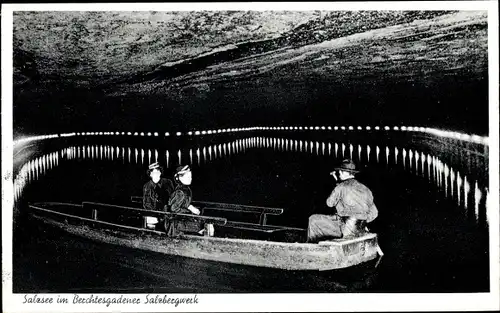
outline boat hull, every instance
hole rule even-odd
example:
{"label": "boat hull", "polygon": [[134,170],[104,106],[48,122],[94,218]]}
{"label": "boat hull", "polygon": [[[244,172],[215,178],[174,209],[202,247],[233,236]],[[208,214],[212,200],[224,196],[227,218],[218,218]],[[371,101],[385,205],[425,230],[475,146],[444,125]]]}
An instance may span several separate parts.
{"label": "boat hull", "polygon": [[246,239],[224,238],[184,235],[174,238],[167,237],[164,233],[156,231],[145,231],[133,232],[121,229],[97,228],[87,225],[78,225],[56,220],[49,217],[32,214],[34,218],[47,225],[58,228],[70,234],[93,240],[110,244],[171,255],[214,261],[287,270],[331,270],[345,268],[375,259],[378,255],[377,234],[368,234],[362,237],[345,240],[324,241],[317,244],[301,243],[291,243]]}

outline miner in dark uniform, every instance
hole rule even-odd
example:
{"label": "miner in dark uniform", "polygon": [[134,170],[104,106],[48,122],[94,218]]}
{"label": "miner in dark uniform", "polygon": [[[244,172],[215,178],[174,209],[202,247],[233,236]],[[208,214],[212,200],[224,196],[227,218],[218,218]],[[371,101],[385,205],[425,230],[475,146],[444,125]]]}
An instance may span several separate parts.
{"label": "miner in dark uniform", "polygon": [[[151,178],[143,187],[143,208],[147,210],[158,211],[167,211],[165,207],[168,203],[169,198],[174,189],[173,182],[169,179],[162,177],[163,169],[158,162],[156,162],[148,166],[147,174]],[[154,228],[158,221],[157,217],[146,217],[146,223],[149,228]]]}

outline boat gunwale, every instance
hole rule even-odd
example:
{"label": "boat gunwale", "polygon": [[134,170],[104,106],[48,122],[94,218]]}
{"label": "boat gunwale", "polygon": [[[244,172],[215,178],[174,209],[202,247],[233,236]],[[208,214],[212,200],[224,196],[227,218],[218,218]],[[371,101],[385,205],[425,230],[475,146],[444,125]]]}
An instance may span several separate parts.
{"label": "boat gunwale", "polygon": [[[42,209],[52,213],[59,213],[56,211],[50,210],[46,208],[41,208],[45,205],[70,206],[82,208],[85,208],[85,204],[101,206],[116,209],[122,209],[134,212],[145,213],[148,215],[175,216],[187,219],[193,219],[200,220],[219,226],[230,228],[255,231],[270,234],[281,231],[291,230],[298,231],[305,231],[305,229],[299,228],[275,225],[266,225],[249,223],[232,221],[228,221],[226,218],[209,216],[200,216],[188,214],[175,213],[159,211],[154,211],[131,207],[102,203],[84,201],[81,205],[69,203],[55,202],[39,202],[28,205],[31,207],[35,207],[38,209]],[[99,220],[91,219],[92,223]],[[258,226],[258,228],[253,228],[250,226]],[[73,215],[70,217],[78,217],[77,215]],[[68,214],[66,213],[59,212],[62,214]],[[138,228],[142,230],[144,228]],[[107,225],[114,224],[112,223]]]}
{"label": "boat gunwale", "polygon": [[[270,246],[293,247],[293,248],[318,247],[314,250],[320,250],[329,249],[329,246],[342,246],[347,244],[360,242],[366,240],[377,238],[377,234],[373,233],[370,233],[366,235],[352,239],[343,239],[328,241],[321,241],[318,243],[283,242],[263,240],[253,239],[227,238],[204,236],[197,236],[184,234],[176,237],[167,237],[165,233],[153,230],[111,223],[78,216],[60,212],[38,207],[34,205],[29,206],[35,209],[58,215],[92,223],[95,223],[134,231],[150,233],[162,236],[166,239],[182,239],[195,240],[200,242],[207,241],[235,243],[244,243],[257,244]],[[58,223],[64,226],[64,223],[59,222],[56,220],[49,217],[38,216],[39,218],[47,220],[52,220],[52,223]],[[79,226],[77,225],[66,225],[69,226]],[[100,231],[96,229],[92,229],[95,231]]]}
{"label": "boat gunwale", "polygon": [[[126,229],[128,230],[141,231],[158,234],[165,234],[162,232],[143,228],[139,228],[131,226],[117,224],[104,221],[97,220],[89,218],[82,217],[75,215],[64,213],[43,208],[34,205],[30,205],[29,204],[30,208],[49,213],[61,216],[75,219],[92,223],[95,223],[110,226]],[[40,218],[51,219],[48,217],[42,217]]]}
{"label": "boat gunwale", "polygon": [[[111,229],[99,229],[93,228],[88,225],[73,225],[33,213],[33,217],[49,227],[55,227],[69,234],[102,243],[165,254],[211,261],[236,264],[249,266],[275,268],[284,270],[301,271],[324,271],[337,270],[357,265],[375,259],[376,255],[364,257],[363,261],[351,264],[325,263],[325,258],[333,257],[332,261],[339,258],[331,254],[333,250],[329,246],[306,243],[292,243],[270,242],[260,240],[207,237],[199,237],[187,235],[176,237],[167,237],[159,238],[155,236],[142,238],[121,237],[119,233],[110,233]],[[262,258],[249,262],[248,257],[244,258],[223,254],[216,254],[210,258],[206,251],[196,255],[196,251],[203,250],[205,245],[198,246],[204,242],[210,250],[210,245],[216,247],[219,239],[230,245],[241,243],[248,249],[252,249],[252,244],[261,251],[269,251],[273,249],[279,254],[284,252],[283,247],[288,248],[290,252],[305,256],[305,260],[295,264],[295,258],[279,261],[265,261],[269,258]],[[170,250],[177,244],[181,244],[181,250]],[[314,261],[306,261],[312,257]],[[288,251],[284,256],[290,256]],[[194,238],[196,242],[192,243]]]}

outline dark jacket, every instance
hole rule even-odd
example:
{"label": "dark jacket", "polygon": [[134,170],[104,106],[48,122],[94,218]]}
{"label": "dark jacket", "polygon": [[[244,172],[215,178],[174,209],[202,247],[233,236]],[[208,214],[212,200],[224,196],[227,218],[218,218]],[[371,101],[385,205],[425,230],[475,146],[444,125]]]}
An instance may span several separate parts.
{"label": "dark jacket", "polygon": [[353,178],[340,182],[334,189],[326,201],[329,207],[335,207],[338,215],[344,217],[353,217],[360,220],[364,220],[369,223],[375,219],[378,215],[378,211],[374,203],[372,193],[369,188],[364,185]]}
{"label": "dark jacket", "polygon": [[164,207],[167,203],[174,188],[172,181],[168,179],[164,178],[160,178],[159,182],[155,184],[152,180],[148,181],[143,187],[143,209],[149,210],[164,211]]}
{"label": "dark jacket", "polygon": [[[168,202],[168,208],[170,212],[176,213],[189,214],[193,214],[188,208],[191,203],[192,199],[192,192],[189,186],[184,185],[181,183],[177,182],[174,190],[172,193]],[[169,237],[175,236],[181,233],[195,233],[199,231],[203,226],[203,222],[201,221],[180,219],[176,218],[167,218],[164,223],[166,232]]]}
{"label": "dark jacket", "polygon": [[189,186],[184,185],[181,183],[177,183],[174,190],[171,194],[168,203],[169,211],[176,213],[182,213],[191,214],[191,211],[187,209],[191,203],[192,199],[192,192]]}

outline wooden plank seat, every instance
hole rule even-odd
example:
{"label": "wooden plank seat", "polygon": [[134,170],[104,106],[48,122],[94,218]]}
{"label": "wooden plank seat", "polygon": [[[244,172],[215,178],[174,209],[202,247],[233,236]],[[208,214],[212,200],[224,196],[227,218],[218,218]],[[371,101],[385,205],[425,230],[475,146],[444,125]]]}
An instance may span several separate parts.
{"label": "wooden plank seat", "polygon": [[306,238],[306,230],[301,228],[288,227],[272,225],[263,225],[241,222],[228,221],[226,225],[216,227],[215,230],[216,236],[227,237],[251,239],[282,242],[305,242]]}
{"label": "wooden plank seat", "polygon": [[273,215],[280,215],[284,212],[282,208],[275,208],[254,206],[234,204],[222,203],[211,202],[203,201],[193,201],[193,204],[198,207],[209,210],[218,210],[223,211],[225,210],[230,211],[234,211],[252,213],[263,213]]}
{"label": "wooden plank seat", "polygon": [[83,208],[86,209],[90,209],[94,212],[104,210],[122,210],[131,213],[142,216],[167,217],[177,218],[187,220],[194,220],[201,221],[215,225],[226,225],[227,219],[219,217],[205,216],[190,214],[181,214],[168,212],[158,211],[154,211],[136,208],[116,205],[107,204],[91,202],[82,202]]}
{"label": "wooden plank seat", "polygon": [[286,230],[288,231],[292,230],[299,231],[305,231],[304,229],[298,228],[289,227],[273,225],[264,225],[242,222],[229,221],[223,226],[228,227],[251,230],[259,232],[274,233]]}
{"label": "wooden plank seat", "polygon": [[[281,215],[285,211],[281,208],[275,208],[255,206],[235,204],[223,203],[212,202],[204,201],[193,201],[192,204],[200,209],[203,215],[208,211],[221,211],[243,213],[251,213],[259,215],[259,225],[267,225],[267,215]],[[138,204],[142,204],[142,197],[136,196],[131,196],[131,202]]]}

